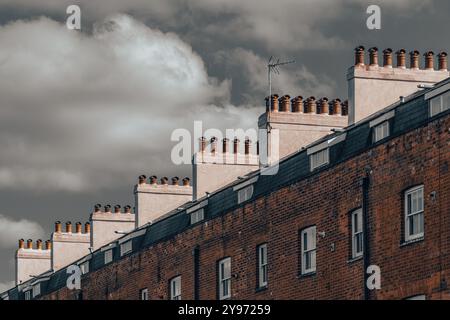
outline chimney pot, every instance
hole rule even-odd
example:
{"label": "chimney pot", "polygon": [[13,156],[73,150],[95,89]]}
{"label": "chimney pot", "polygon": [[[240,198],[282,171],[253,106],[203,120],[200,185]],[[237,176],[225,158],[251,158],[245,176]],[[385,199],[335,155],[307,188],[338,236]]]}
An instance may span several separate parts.
{"label": "chimney pot", "polygon": [[27,249],[33,249],[33,243],[32,239],[28,239],[27,242]]}
{"label": "chimney pot", "polygon": [[94,212],[98,213],[99,212],[101,211],[101,204],[96,204],[94,207]]}
{"label": "chimney pot", "polygon": [[130,205],[126,205],[124,208],[125,213],[127,213],[127,214],[131,213],[131,206]]}
{"label": "chimney pot", "polygon": [[359,67],[364,66],[365,54],[365,48],[362,46],[358,46],[360,47],[355,48],[355,66]]}
{"label": "chimney pot", "polygon": [[244,143],[245,143],[245,155],[249,155],[250,153],[250,148],[251,140],[247,138]]}
{"label": "chimney pot", "polygon": [[19,242],[19,249],[24,249],[24,239],[20,239]]}
{"label": "chimney pot", "polygon": [[392,56],[392,52],[394,51],[390,48],[388,48],[383,51],[383,66],[387,68],[392,68],[393,61]]}
{"label": "chimney pot", "polygon": [[369,49],[370,57],[370,66],[378,66],[378,48],[374,47],[373,47]]}
{"label": "chimney pot", "polygon": [[341,104],[341,100],[337,98],[333,100],[332,105],[332,106],[330,114],[336,115],[340,115],[342,111]]}
{"label": "chimney pot", "polygon": [[39,238],[36,242],[36,247],[38,250],[42,250],[43,246],[42,248],[42,240],[40,239]]}
{"label": "chimney pot", "polygon": [[121,213],[121,206],[119,205],[115,205],[114,208],[114,213]]}
{"label": "chimney pot", "polygon": [[82,226],[81,222],[77,222],[76,225],[76,233],[80,234],[81,232],[82,234]]}
{"label": "chimney pot", "polygon": [[434,53],[433,51],[429,51],[424,54],[425,60],[425,69],[428,70],[434,70]]}
{"label": "chimney pot", "polygon": [[216,137],[212,137],[210,140],[211,150],[210,149],[211,154],[216,154],[217,146],[217,139]]}
{"label": "chimney pot", "polygon": [[172,185],[178,185],[179,183],[179,177],[175,176],[176,177],[172,177],[171,182],[172,180]]}
{"label": "chimney pot", "polygon": [[109,205],[105,205],[104,209],[105,213],[111,213],[111,205],[107,204]]}
{"label": "chimney pot", "polygon": [[447,52],[446,52],[443,51],[438,54],[438,62],[439,66],[438,67],[439,71],[447,71],[448,67],[448,60],[447,56],[448,56]]}
{"label": "chimney pot", "polygon": [[201,137],[200,139],[199,137],[199,146],[200,152],[204,152],[206,148],[206,139],[205,137]]}
{"label": "chimney pot", "polygon": [[146,182],[146,177],[147,179],[146,175],[140,175],[138,179],[139,179],[139,184],[145,184]]}
{"label": "chimney pot", "polygon": [[88,222],[86,222],[85,225],[85,232],[86,234],[90,234],[91,228],[91,224]]}
{"label": "chimney pot", "polygon": [[293,99],[292,100],[292,112],[297,113],[302,113],[303,111],[303,98],[302,96],[298,96]]}
{"label": "chimney pot", "polygon": [[55,232],[57,233],[61,233],[62,231],[62,226],[60,221],[56,221],[58,222],[55,222]]}
{"label": "chimney pot", "polygon": [[235,138],[233,141],[233,152],[234,154],[238,154],[238,148],[239,142],[240,142],[238,138]]}
{"label": "chimney pot", "polygon": [[166,177],[164,177],[160,179],[162,185],[168,185],[168,178]]}
{"label": "chimney pot", "polygon": [[317,111],[317,106],[315,97],[311,96],[311,97],[307,99],[306,106],[306,113],[316,113]]}
{"label": "chimney pot", "polygon": [[341,104],[342,110],[342,116],[347,116],[348,114],[348,100],[346,100]]}
{"label": "chimney pot", "polygon": [[190,184],[190,179],[187,177],[186,177],[182,180],[183,182],[183,186],[189,186]]}
{"label": "chimney pot", "polygon": [[273,94],[275,95],[272,95],[271,100],[271,108],[272,112],[278,112],[279,107],[278,106],[278,100],[279,96],[277,94]]}
{"label": "chimney pot", "polygon": [[66,223],[66,233],[71,233],[72,231],[72,226],[70,221],[69,221],[67,222]]}
{"label": "chimney pot", "polygon": [[410,52],[410,69],[417,70],[419,70],[419,58],[420,54],[419,51],[415,50]]}
{"label": "chimney pot", "polygon": [[157,176],[153,176],[151,177],[150,178],[150,184],[152,185],[156,185],[157,183]]}
{"label": "chimney pot", "polygon": [[288,95],[284,95],[284,96],[280,98],[280,112],[289,112],[290,104],[290,96]]}
{"label": "chimney pot", "polygon": [[45,242],[45,249],[47,250],[51,250],[51,242],[52,241],[48,240],[46,241]]}
{"label": "chimney pot", "polygon": [[406,53],[405,49],[401,49],[396,52],[397,58],[397,68],[404,69],[406,68]]}
{"label": "chimney pot", "polygon": [[222,141],[222,152],[224,153],[228,153],[228,144],[229,140],[228,138],[224,138]]}
{"label": "chimney pot", "polygon": [[323,114],[329,114],[329,105],[328,98],[324,97],[320,100],[320,113]]}

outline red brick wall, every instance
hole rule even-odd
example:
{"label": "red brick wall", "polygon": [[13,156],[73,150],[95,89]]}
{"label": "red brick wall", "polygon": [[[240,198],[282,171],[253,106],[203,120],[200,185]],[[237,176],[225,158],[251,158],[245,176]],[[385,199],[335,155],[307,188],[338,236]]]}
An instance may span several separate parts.
{"label": "red brick wall", "polygon": [[[418,294],[426,294],[428,299],[450,298],[449,290],[439,290],[441,279],[446,280],[450,274],[449,246],[450,242],[450,147],[450,116],[396,138],[343,163],[339,164],[310,178],[273,192],[225,215],[206,222],[172,238],[99,270],[90,273],[82,279],[83,299],[139,299],[139,289],[148,287],[150,299],[168,299],[168,282],[173,276],[182,275],[182,299],[194,299],[194,247],[198,244],[200,251],[200,299],[216,299],[217,278],[216,271],[217,261],[229,255],[232,259],[232,294],[232,299],[362,299],[364,295],[364,280],[363,259],[350,262],[349,212],[362,205],[362,187],[360,182],[370,167],[370,179],[368,204],[369,234],[371,254],[370,263],[381,267],[381,290],[370,293],[373,299],[399,299]],[[425,240],[402,246],[403,218],[403,190],[424,183],[425,211]],[[299,277],[299,230],[315,223],[318,232],[325,231],[325,237],[317,236],[317,271],[314,276]],[[256,245],[268,242],[269,282],[267,290],[256,292]],[[73,299],[77,293],[64,288],[43,298]],[[434,190],[437,197],[433,200],[430,195]]]}

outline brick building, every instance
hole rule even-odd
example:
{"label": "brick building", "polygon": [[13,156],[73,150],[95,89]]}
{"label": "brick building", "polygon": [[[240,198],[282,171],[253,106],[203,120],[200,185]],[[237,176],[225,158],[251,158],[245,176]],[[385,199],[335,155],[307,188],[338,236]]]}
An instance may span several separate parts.
{"label": "brick building", "polygon": [[[404,49],[397,52],[397,68],[392,68],[392,50],[384,50],[384,66],[378,66],[377,48],[370,49],[370,64],[364,64],[364,48],[357,47],[355,65],[349,69],[349,104],[336,99],[329,103],[327,99],[278,97],[269,98],[266,112],[259,120],[259,127],[279,128],[281,161],[277,175],[264,175],[261,169],[254,170],[254,157],[247,148],[242,156],[252,160],[243,161],[234,147],[234,155],[249,168],[230,182],[229,175],[222,186],[214,185],[215,191],[199,185],[200,197],[186,203],[186,196],[195,193],[185,178],[181,187],[175,178],[170,186],[164,177],[159,185],[154,177],[141,176],[135,189],[136,201],[151,210],[151,219],[132,228],[128,223],[150,214],[116,209],[112,212],[107,205],[103,213],[98,205],[93,213],[106,221],[122,222],[127,230],[118,232],[102,225],[102,234],[108,239],[67,262],[67,266],[43,271],[42,275],[18,282],[16,287],[0,295],[4,299],[406,299],[450,299],[450,289],[446,286],[450,276],[450,81],[445,53],[439,54],[439,68],[435,71],[432,55],[425,53],[425,70],[417,70],[417,53],[412,51],[410,68],[406,70]],[[83,234],[79,223],[74,234],[68,226],[64,234],[58,221],[52,240],[63,238],[85,250],[86,237],[92,242],[97,233],[87,223]],[[79,265],[82,273],[80,290],[69,290],[66,286],[68,264]],[[381,287],[370,291],[366,284],[368,266],[380,267]],[[208,170],[194,170],[194,189],[197,174],[207,174],[218,164],[202,160],[193,167],[208,163]],[[158,194],[170,195],[171,210],[167,206],[153,203],[159,201]],[[22,241],[18,253],[22,255],[33,249]],[[200,153],[216,154],[216,145],[208,152],[202,139]],[[56,257],[62,251],[49,244],[45,247]],[[311,132],[310,138],[295,139]],[[226,140],[222,152],[228,155]],[[348,125],[341,123],[348,114]]]}

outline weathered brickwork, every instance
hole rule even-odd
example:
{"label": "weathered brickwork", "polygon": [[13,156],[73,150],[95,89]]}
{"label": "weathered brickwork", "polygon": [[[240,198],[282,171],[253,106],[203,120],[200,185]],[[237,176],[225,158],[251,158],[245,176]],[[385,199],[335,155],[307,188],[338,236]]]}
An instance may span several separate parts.
{"label": "weathered brickwork", "polygon": [[[381,290],[369,292],[372,299],[400,299],[424,293],[429,299],[450,299],[450,292],[447,286],[450,270],[449,246],[450,242],[450,116],[447,115],[424,126],[387,141],[353,158],[296,183],[272,192],[222,216],[209,220],[178,235],[86,275],[82,279],[82,299],[139,299],[139,289],[148,288],[150,299],[169,299],[169,279],[182,275],[182,299],[194,299],[194,248],[199,249],[199,299],[217,299],[217,261],[228,256],[232,259],[232,299],[364,299],[364,259],[351,260],[350,225],[349,213],[363,205],[362,178],[369,176],[368,199],[367,203],[369,226],[368,234],[370,253],[370,263],[381,267]],[[424,184],[425,224],[425,240],[407,244],[403,244],[404,206],[403,194],[407,188]],[[317,241],[317,273],[305,277],[300,275],[300,245],[299,230],[312,225],[317,225]],[[257,269],[256,246],[267,242],[269,268],[267,289],[257,291]],[[70,291],[65,288],[42,298],[47,299],[78,299],[80,291]]]}

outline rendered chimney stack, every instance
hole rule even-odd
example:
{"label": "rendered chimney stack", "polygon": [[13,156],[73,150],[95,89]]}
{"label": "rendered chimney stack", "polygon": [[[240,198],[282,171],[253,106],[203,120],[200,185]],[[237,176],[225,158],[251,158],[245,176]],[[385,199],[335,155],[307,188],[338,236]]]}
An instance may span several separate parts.
{"label": "rendered chimney stack", "polygon": [[228,144],[229,140],[228,138],[224,138],[222,141],[222,151],[223,153],[227,153],[229,152],[228,148]]}
{"label": "rendered chimney stack", "polygon": [[65,228],[66,233],[72,233],[72,225],[70,221],[66,222],[66,230]]}
{"label": "rendered chimney stack", "polygon": [[447,58],[448,54],[445,52],[443,51],[438,54],[438,62],[439,66],[438,67],[439,71],[447,71],[448,69],[448,63]]}
{"label": "rendered chimney stack", "polygon": [[201,137],[200,139],[199,137],[199,148],[200,152],[204,152],[206,148],[206,139],[205,137]]}
{"label": "rendered chimney stack", "polygon": [[366,64],[364,63],[365,57],[365,48],[362,46],[358,46],[360,47],[355,48],[355,66],[360,67],[364,66]]}
{"label": "rendered chimney stack", "polygon": [[162,177],[160,180],[162,185],[168,185],[168,178],[166,177]]}
{"label": "rendered chimney stack", "polygon": [[127,214],[131,214],[131,206],[130,205],[126,205],[124,208],[124,212]]}
{"label": "rendered chimney stack", "polygon": [[404,69],[406,68],[406,51],[405,49],[401,49],[396,52],[397,58],[397,68]]}
{"label": "rendered chimney stack", "polygon": [[27,242],[27,249],[33,249],[33,241],[30,239],[28,239]]}
{"label": "rendered chimney stack", "polygon": [[19,249],[24,249],[24,239],[20,239],[19,242]]}
{"label": "rendered chimney stack", "polygon": [[216,137],[212,137],[210,140],[211,150],[210,149],[211,154],[215,155],[216,154],[217,146],[217,141]]}
{"label": "rendered chimney stack", "polygon": [[419,58],[420,54],[419,51],[415,50],[410,52],[410,69],[415,70],[419,70]]}
{"label": "rendered chimney stack", "polygon": [[157,176],[151,176],[150,179],[150,184],[152,185],[156,185],[157,183]]}
{"label": "rendered chimney stack", "polygon": [[183,186],[190,186],[190,179],[187,177],[186,177],[181,181],[183,182]]}
{"label": "rendered chimney stack", "polygon": [[48,240],[46,241],[45,242],[45,249],[47,250],[51,250],[51,242],[52,241]]}
{"label": "rendered chimney stack", "polygon": [[369,49],[370,62],[370,66],[378,66],[378,49],[379,48],[373,47]]}
{"label": "rendered chimney stack", "polygon": [[337,98],[332,101],[332,110],[331,114],[336,115],[340,115],[342,112],[341,104],[341,100]]}
{"label": "rendered chimney stack", "polygon": [[250,148],[251,140],[247,138],[244,143],[245,143],[245,155],[249,155],[250,153]]}
{"label": "rendered chimney stack", "polygon": [[56,221],[58,222],[55,222],[55,232],[57,233],[61,233],[62,231],[62,226],[60,221]]}
{"label": "rendered chimney stack", "polygon": [[390,48],[388,48],[383,51],[383,66],[387,68],[392,68],[393,62],[392,54],[393,50]]}
{"label": "rendered chimney stack", "polygon": [[139,179],[139,182],[137,183],[141,184],[145,184],[146,182],[146,177],[147,179],[146,175],[140,175],[138,179]]}
{"label": "rendered chimney stack", "polygon": [[36,246],[37,250],[41,250],[43,249],[42,244],[42,240],[40,239],[39,238],[36,242]]}
{"label": "rendered chimney stack", "polygon": [[424,54],[425,60],[425,69],[428,70],[434,70],[434,53],[433,51],[429,51]]}
{"label": "rendered chimney stack", "polygon": [[81,222],[77,222],[75,227],[76,229],[76,233],[78,234],[82,233],[82,226]]}
{"label": "rendered chimney stack", "polygon": [[306,113],[316,113],[317,111],[317,106],[315,97],[312,96],[307,100],[306,105]]}
{"label": "rendered chimney stack", "polygon": [[94,212],[96,213],[101,212],[101,204],[96,204],[94,207]]}
{"label": "rendered chimney stack", "polygon": [[85,233],[88,234],[90,233],[91,229],[91,224],[88,222],[86,222],[84,228]]}
{"label": "rendered chimney stack", "polygon": [[329,105],[328,98],[324,97],[320,100],[320,113],[323,114],[329,114]]}
{"label": "rendered chimney stack", "polygon": [[233,152],[234,154],[238,154],[238,146],[240,141],[238,140],[240,139],[235,138],[233,141]]}
{"label": "rendered chimney stack", "polygon": [[110,206],[109,204],[104,207],[104,212],[107,213],[111,213],[111,204]]}
{"label": "rendered chimney stack", "polygon": [[303,111],[303,98],[302,96],[298,96],[293,99],[292,100],[292,112],[297,113],[302,113]]}
{"label": "rendered chimney stack", "polygon": [[278,112],[279,108],[278,101],[279,96],[277,94],[273,94],[275,95],[272,95],[271,100],[271,108],[272,112]]}
{"label": "rendered chimney stack", "polygon": [[290,108],[290,96],[288,95],[284,95],[284,96],[280,98],[280,112],[288,112]]}

